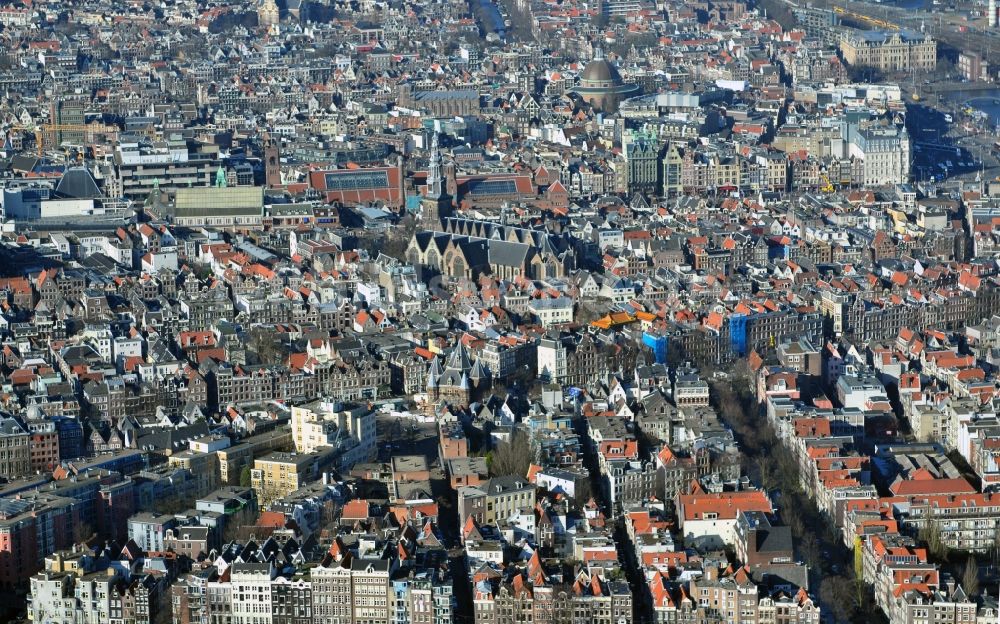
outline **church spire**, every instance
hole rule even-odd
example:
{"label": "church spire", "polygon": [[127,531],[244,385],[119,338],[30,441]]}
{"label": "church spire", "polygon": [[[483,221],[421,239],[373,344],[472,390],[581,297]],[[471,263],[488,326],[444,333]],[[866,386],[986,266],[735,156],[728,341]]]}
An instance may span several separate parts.
{"label": "church spire", "polygon": [[274,0],[264,0],[264,2],[258,6],[257,10],[258,18],[258,24],[261,26],[271,27],[277,24],[280,18],[280,12],[279,8]]}
{"label": "church spire", "polygon": [[428,168],[426,194],[421,200],[422,208],[422,219],[431,227],[439,225],[443,219],[448,217],[451,212],[451,198],[445,190],[442,175],[441,157],[439,148],[438,133],[434,131],[432,137],[432,141],[430,157]]}
{"label": "church spire", "polygon": [[438,133],[435,131],[432,136],[431,152],[428,171],[427,186],[427,197],[437,199],[444,195],[441,170],[441,163]]}

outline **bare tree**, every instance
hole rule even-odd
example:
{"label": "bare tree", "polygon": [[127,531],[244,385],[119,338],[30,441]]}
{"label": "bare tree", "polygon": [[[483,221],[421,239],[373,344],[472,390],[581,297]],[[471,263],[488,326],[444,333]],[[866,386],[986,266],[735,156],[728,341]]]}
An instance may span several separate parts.
{"label": "bare tree", "polygon": [[991,550],[993,566],[997,566],[1000,562],[1000,532],[996,532],[994,536],[992,550]]}
{"label": "bare tree", "polygon": [[[668,503],[673,499],[673,496],[668,496],[666,478],[666,470],[662,467],[657,470],[654,482],[654,492],[656,496],[660,498],[663,502]],[[677,493],[670,493],[675,495]]]}
{"label": "bare tree", "polygon": [[822,607],[830,612],[835,622],[849,622],[853,617],[858,606],[853,598],[856,594],[850,580],[842,576],[831,576],[823,580],[819,595]]}
{"label": "bare tree", "polygon": [[173,609],[171,589],[171,585],[166,582],[161,582],[157,589],[155,609],[152,615],[152,624],[170,624],[173,620]]}
{"label": "bare tree", "polygon": [[758,471],[762,486],[769,491],[775,488],[777,484],[777,478],[773,464],[767,457],[762,456],[752,460]]}
{"label": "bare tree", "polygon": [[578,305],[575,311],[575,322],[581,325],[588,325],[601,317],[600,313],[593,304],[584,301]]}
{"label": "bare tree", "polygon": [[324,528],[334,523],[338,517],[336,506],[332,500],[327,500],[322,504],[320,519],[320,525]]}
{"label": "bare tree", "polygon": [[242,528],[240,524],[231,519],[224,525],[221,537],[222,544],[227,544],[234,541],[237,541]]}
{"label": "bare tree", "polygon": [[416,443],[418,435],[418,426],[414,423],[405,428],[404,433],[405,441],[408,446],[412,446]]}
{"label": "bare tree", "polygon": [[275,338],[276,334],[271,328],[265,327],[256,327],[250,330],[248,345],[252,351],[256,353],[261,363],[266,364],[275,364],[282,355],[282,350]]}
{"label": "bare tree", "polygon": [[533,457],[531,442],[527,434],[516,429],[508,442],[500,444],[492,454],[489,468],[491,477],[515,475],[526,476]]}
{"label": "bare tree", "polygon": [[944,541],[939,527],[936,522],[927,519],[926,523],[919,533],[919,538],[926,543],[928,550],[932,557],[940,561],[947,561],[949,553],[948,546]]}
{"label": "bare tree", "polygon": [[[589,501],[592,496],[592,486],[589,478],[578,481],[575,485],[574,495],[573,500],[576,507],[581,508]],[[662,492],[662,487],[657,491]]]}
{"label": "bare tree", "polygon": [[814,533],[808,532],[799,540],[799,552],[804,562],[812,569],[816,570],[820,569],[822,562],[820,543],[818,539]]}
{"label": "bare tree", "polygon": [[440,509],[446,510],[450,511],[453,507],[453,505],[451,497],[446,495],[440,495],[435,499]]}
{"label": "bare tree", "polygon": [[977,596],[980,592],[980,588],[978,562],[974,556],[970,556],[967,560],[961,578],[961,584],[967,595],[972,596]]}
{"label": "bare tree", "polygon": [[753,374],[750,369],[748,360],[745,358],[740,358],[735,361],[730,372],[730,378],[732,379],[734,386],[737,382],[748,383],[753,379]]}
{"label": "bare tree", "polygon": [[74,544],[88,544],[94,538],[95,534],[93,526],[87,522],[80,522],[73,525],[73,540]]}
{"label": "bare tree", "polygon": [[288,493],[285,489],[277,484],[262,483],[254,487],[258,498],[258,503],[261,510],[265,510],[270,504],[286,496]]}
{"label": "bare tree", "polygon": [[416,229],[416,220],[412,214],[407,214],[389,231],[387,236],[383,242],[380,249],[376,250],[376,254],[380,252],[398,259],[403,259],[407,248],[412,237]]}
{"label": "bare tree", "polygon": [[781,513],[782,519],[786,525],[790,527],[793,535],[797,538],[806,533],[806,526],[802,517],[800,508],[793,505],[784,506]]}

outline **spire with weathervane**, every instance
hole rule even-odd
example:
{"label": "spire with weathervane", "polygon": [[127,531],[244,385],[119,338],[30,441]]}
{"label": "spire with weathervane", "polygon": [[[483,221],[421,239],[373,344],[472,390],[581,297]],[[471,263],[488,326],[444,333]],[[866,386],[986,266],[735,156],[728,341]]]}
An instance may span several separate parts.
{"label": "spire with weathervane", "polygon": [[433,227],[441,223],[442,219],[450,215],[451,207],[451,198],[445,191],[442,176],[438,134],[435,130],[432,134],[431,152],[429,161],[425,196],[421,199],[422,209],[422,220],[427,227]]}
{"label": "spire with weathervane", "polygon": [[427,186],[427,197],[440,197],[443,193],[441,174],[441,164],[438,133],[434,132],[432,138],[431,152],[428,171]]}

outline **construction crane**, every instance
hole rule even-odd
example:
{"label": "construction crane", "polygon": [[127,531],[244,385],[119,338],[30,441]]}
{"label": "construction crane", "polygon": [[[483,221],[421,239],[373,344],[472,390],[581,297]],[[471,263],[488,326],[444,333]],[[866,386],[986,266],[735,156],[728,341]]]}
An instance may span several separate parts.
{"label": "construction crane", "polygon": [[54,143],[58,132],[79,132],[84,134],[85,143],[93,143],[95,136],[103,134],[117,134],[118,127],[95,124],[59,124],[47,123],[36,126],[14,125],[7,128],[5,132],[29,132],[34,134],[38,158],[42,158],[47,138]]}
{"label": "construction crane", "polygon": [[851,11],[837,5],[833,9],[836,14],[869,24],[874,27],[886,30],[900,30],[900,26],[896,23],[862,14]]}
{"label": "construction crane", "polygon": [[834,193],[835,188],[831,181],[825,174],[821,174],[821,177],[825,185],[820,188],[821,192],[828,193]]}

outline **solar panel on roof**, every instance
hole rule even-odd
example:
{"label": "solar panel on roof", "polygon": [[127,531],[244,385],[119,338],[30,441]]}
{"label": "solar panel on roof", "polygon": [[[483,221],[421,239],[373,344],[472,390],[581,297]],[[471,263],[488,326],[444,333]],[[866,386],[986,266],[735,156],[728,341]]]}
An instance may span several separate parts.
{"label": "solar panel on roof", "polygon": [[475,180],[469,182],[469,193],[473,195],[515,195],[517,191],[515,180]]}
{"label": "solar panel on roof", "polygon": [[326,189],[332,191],[349,191],[362,189],[381,188],[385,188],[389,185],[387,173],[384,171],[352,171],[348,172],[334,172],[326,174]]}
{"label": "solar panel on roof", "polygon": [[21,514],[31,508],[32,504],[31,501],[11,498],[7,498],[5,499],[0,499],[0,518],[7,518]]}

